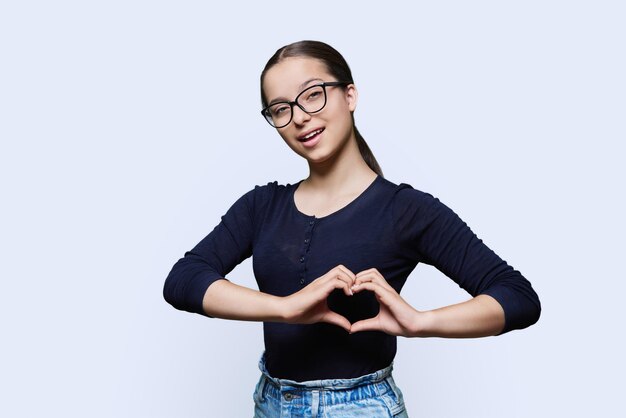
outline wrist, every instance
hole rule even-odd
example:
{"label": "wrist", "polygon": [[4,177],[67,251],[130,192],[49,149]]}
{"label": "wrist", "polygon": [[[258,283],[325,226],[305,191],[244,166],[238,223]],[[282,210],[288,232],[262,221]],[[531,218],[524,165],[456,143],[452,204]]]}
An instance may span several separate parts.
{"label": "wrist", "polygon": [[278,314],[280,322],[289,323],[291,320],[291,310],[289,304],[289,296],[285,296],[281,297],[276,297],[278,298],[276,303],[278,308]]}
{"label": "wrist", "polygon": [[414,326],[412,328],[410,337],[428,337],[433,336],[433,331],[435,328],[436,313],[433,311],[416,311],[414,319],[412,322]]}

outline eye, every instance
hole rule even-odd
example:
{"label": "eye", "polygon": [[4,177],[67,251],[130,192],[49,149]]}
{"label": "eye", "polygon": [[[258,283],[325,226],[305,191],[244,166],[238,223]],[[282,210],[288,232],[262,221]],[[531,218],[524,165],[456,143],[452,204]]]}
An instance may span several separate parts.
{"label": "eye", "polygon": [[323,92],[322,88],[318,87],[315,87],[311,89],[312,90],[306,92],[304,96],[304,101],[309,102],[316,101],[323,98]]}
{"label": "eye", "polygon": [[277,116],[283,114],[288,111],[290,107],[284,104],[280,104],[270,108],[270,110],[271,114]]}

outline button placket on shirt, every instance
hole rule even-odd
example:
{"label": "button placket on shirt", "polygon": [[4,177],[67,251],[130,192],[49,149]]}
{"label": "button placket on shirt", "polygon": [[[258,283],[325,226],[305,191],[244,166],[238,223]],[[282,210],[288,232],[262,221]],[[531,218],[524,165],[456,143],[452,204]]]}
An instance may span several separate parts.
{"label": "button placket on shirt", "polygon": [[315,223],[315,218],[308,221],[308,225],[305,230],[304,246],[303,244],[302,249],[301,255],[299,260],[301,265],[299,282],[303,287],[306,283],[306,265],[307,257],[306,255],[309,249],[311,240],[312,233]]}

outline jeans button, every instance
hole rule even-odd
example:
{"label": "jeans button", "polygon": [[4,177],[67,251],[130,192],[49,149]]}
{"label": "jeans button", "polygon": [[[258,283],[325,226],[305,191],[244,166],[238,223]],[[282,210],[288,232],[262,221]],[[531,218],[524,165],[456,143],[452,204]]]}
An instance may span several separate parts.
{"label": "jeans button", "polygon": [[292,400],[293,396],[293,394],[288,392],[284,394],[284,398],[288,401]]}

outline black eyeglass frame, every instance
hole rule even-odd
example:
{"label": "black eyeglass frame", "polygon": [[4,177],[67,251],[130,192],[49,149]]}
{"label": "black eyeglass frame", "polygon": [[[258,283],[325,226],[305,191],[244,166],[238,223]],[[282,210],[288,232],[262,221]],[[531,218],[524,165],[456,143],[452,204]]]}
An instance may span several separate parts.
{"label": "black eyeglass frame", "polygon": [[[327,102],[327,96],[326,87],[339,86],[346,86],[353,83],[349,82],[333,81],[331,82],[324,82],[312,85],[301,91],[293,101],[281,101],[270,104],[261,110],[261,113],[265,120],[273,127],[279,129],[289,125],[293,119],[294,112],[293,108],[295,104],[304,112],[308,114],[312,114],[320,112],[325,106]],[[302,94],[313,88],[320,87],[322,87],[324,94],[324,103],[319,110],[312,112],[305,110],[302,105],[298,104],[298,100]],[[291,115],[289,121],[283,125],[279,126],[276,126],[271,122],[272,118],[268,113],[269,108],[278,104],[286,104],[290,106]]]}

